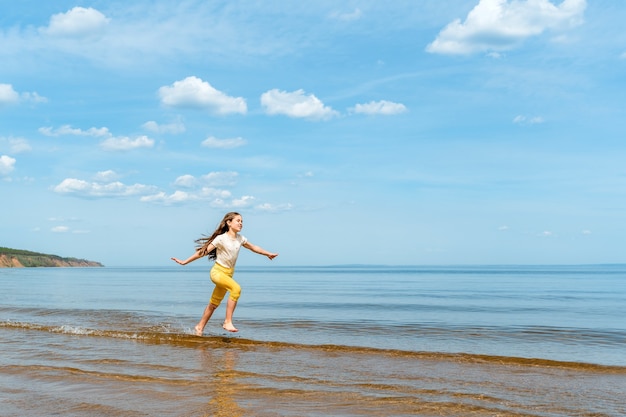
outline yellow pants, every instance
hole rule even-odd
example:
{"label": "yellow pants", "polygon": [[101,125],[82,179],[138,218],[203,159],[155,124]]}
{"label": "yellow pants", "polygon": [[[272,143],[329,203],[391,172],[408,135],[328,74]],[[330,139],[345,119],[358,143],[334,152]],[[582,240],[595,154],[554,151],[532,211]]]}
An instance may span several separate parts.
{"label": "yellow pants", "polygon": [[234,273],[234,268],[227,268],[217,263],[215,263],[210,272],[211,281],[216,285],[211,296],[210,303],[214,305],[219,306],[224,297],[226,292],[230,292],[229,298],[235,302],[239,299],[241,292],[241,286],[232,278]]}

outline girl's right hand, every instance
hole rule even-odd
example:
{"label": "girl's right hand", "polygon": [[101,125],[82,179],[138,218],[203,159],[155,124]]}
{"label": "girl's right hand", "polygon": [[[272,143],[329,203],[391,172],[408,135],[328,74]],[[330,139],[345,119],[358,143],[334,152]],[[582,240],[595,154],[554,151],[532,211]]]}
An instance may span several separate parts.
{"label": "girl's right hand", "polygon": [[186,264],[182,261],[174,257],[170,258],[177,263],[181,265],[185,265]]}

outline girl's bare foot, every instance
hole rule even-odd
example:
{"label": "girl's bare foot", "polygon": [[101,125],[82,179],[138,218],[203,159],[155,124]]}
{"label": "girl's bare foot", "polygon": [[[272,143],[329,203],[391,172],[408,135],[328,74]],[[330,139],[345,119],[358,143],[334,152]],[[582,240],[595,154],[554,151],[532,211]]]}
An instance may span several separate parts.
{"label": "girl's bare foot", "polygon": [[200,328],[197,324],[194,329],[195,331],[195,335],[200,336],[202,336],[203,332],[203,330],[204,329]]}
{"label": "girl's bare foot", "polygon": [[232,323],[233,322],[224,322],[223,326],[223,330],[224,329],[230,332],[238,332],[238,328],[237,330]]}

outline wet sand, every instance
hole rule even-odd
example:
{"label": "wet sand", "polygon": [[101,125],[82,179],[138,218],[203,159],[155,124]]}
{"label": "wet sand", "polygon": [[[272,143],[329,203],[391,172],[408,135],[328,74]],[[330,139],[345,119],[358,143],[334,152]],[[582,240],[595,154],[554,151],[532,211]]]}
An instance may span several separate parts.
{"label": "wet sand", "polygon": [[0,406],[2,416],[227,416],[616,416],[625,415],[626,367],[476,355],[422,353],[341,346],[312,346],[282,343],[267,343],[226,336],[197,337],[190,335],[153,332],[79,334],[42,327],[16,325],[0,327],[0,343],[4,357],[0,371]]}

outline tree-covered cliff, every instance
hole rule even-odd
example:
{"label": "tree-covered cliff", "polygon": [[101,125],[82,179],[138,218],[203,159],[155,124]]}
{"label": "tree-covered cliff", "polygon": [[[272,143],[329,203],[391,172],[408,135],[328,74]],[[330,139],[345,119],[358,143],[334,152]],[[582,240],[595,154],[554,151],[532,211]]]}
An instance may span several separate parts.
{"label": "tree-covered cliff", "polygon": [[62,257],[55,255],[45,254],[24,250],[13,249],[4,247],[0,247],[0,268],[7,267],[9,268],[14,267],[103,267],[102,263],[82,259]]}

